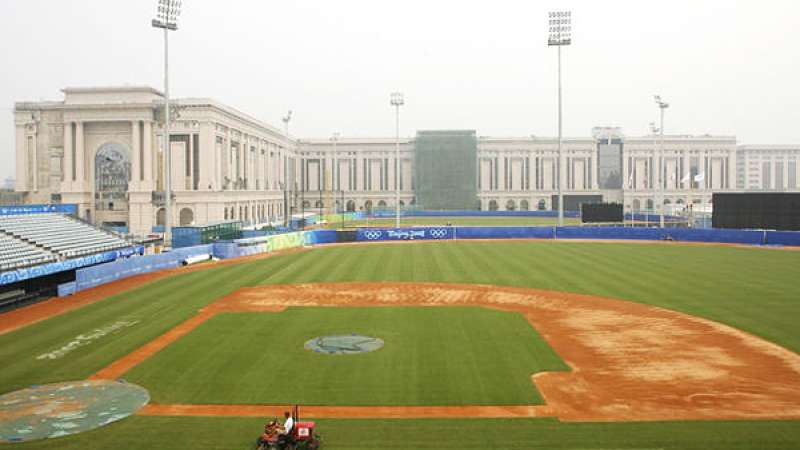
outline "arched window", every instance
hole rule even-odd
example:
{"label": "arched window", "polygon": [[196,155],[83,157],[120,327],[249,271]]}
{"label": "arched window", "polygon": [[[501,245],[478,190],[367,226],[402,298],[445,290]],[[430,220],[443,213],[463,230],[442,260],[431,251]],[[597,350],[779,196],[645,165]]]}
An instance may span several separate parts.
{"label": "arched window", "polygon": [[95,175],[96,209],[101,210],[114,210],[116,205],[116,210],[127,210],[126,201],[126,195],[130,178],[130,165],[127,146],[116,143],[106,143],[98,149],[95,156]]}
{"label": "arched window", "polygon": [[194,216],[193,211],[189,208],[184,208],[180,210],[179,217],[179,222],[180,226],[186,226],[194,224]]}
{"label": "arched window", "polygon": [[382,200],[380,202],[379,200],[378,207],[383,208],[387,206],[386,202]]}
{"label": "arched window", "polygon": [[371,212],[372,210],[372,202],[371,200],[367,200],[364,205],[364,209],[368,212]]}
{"label": "arched window", "polygon": [[160,208],[157,210],[156,217],[156,226],[163,226],[165,225],[165,221],[166,213],[164,208]]}
{"label": "arched window", "polygon": [[315,203],[315,208],[323,208],[323,202],[321,200],[317,200]]}
{"label": "arched window", "polygon": [[646,202],[646,209],[649,210],[653,210],[654,206],[654,203],[652,199],[647,199]]}
{"label": "arched window", "polygon": [[633,210],[636,211],[640,211],[641,209],[641,203],[639,199],[634,199],[633,202]]}
{"label": "arched window", "polygon": [[348,200],[347,203],[347,211],[350,212],[354,212],[355,210],[355,202],[352,200]]}
{"label": "arched window", "polygon": [[507,201],[505,206],[507,211],[513,211],[516,209],[516,205],[514,200],[512,199],[507,200]]}
{"label": "arched window", "polygon": [[681,205],[685,204],[684,200],[682,199],[678,199],[676,202],[676,204]]}
{"label": "arched window", "polygon": [[306,200],[302,202],[302,206],[305,208],[310,208],[311,204],[310,201]]}
{"label": "arched window", "polygon": [[537,208],[538,210],[542,211],[546,210],[546,200],[544,199],[540,199],[538,203]]}
{"label": "arched window", "polygon": [[226,206],[224,209],[224,220],[228,221],[228,210]]}
{"label": "arched window", "polygon": [[671,203],[670,199],[665,199],[664,201],[664,205],[670,205]]}
{"label": "arched window", "polygon": [[402,209],[405,205],[405,202],[402,200],[400,200],[399,204]]}
{"label": "arched window", "polygon": [[520,205],[519,209],[522,211],[528,211],[529,209],[529,204],[528,200],[524,199],[520,201]]}
{"label": "arched window", "polygon": [[498,204],[496,200],[490,200],[489,205],[489,210],[492,211],[496,211],[499,209]]}

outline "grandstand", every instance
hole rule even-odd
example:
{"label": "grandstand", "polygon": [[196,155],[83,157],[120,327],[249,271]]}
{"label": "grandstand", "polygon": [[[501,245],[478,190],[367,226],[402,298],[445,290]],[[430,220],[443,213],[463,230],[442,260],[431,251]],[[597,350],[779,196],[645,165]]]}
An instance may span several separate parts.
{"label": "grandstand", "polygon": [[[127,241],[109,233],[67,216],[55,213],[0,216],[0,231],[21,241],[26,245],[31,245],[56,255],[62,260],[131,246]],[[21,259],[20,264],[29,265],[42,262],[41,260],[33,261],[33,259],[44,257],[41,251],[29,260]]]}
{"label": "grandstand", "polygon": [[15,206],[0,206],[0,311],[57,295],[60,288],[68,290],[75,282],[77,269],[115,260],[143,252],[143,248],[132,244],[114,234],[95,227],[74,217],[76,208],[72,205],[19,205]]}
{"label": "grandstand", "polygon": [[52,262],[58,260],[55,254],[37,247],[36,246],[17,239],[4,233],[0,233],[0,271],[8,270]]}

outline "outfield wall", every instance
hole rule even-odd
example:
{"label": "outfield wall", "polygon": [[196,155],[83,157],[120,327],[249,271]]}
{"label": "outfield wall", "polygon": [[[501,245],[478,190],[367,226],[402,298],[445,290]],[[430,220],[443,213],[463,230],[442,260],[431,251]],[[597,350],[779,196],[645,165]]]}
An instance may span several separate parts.
{"label": "outfield wall", "polygon": [[671,228],[582,227],[578,226],[556,227],[523,227],[519,226],[497,227],[466,227],[462,226],[450,227],[386,228],[366,228],[358,230],[357,241],[433,240],[452,239],[507,239],[518,238],[553,239],[622,240],[667,241],[692,242],[725,243],[751,245],[779,245],[800,246],[800,232],[790,232],[755,230]]}
{"label": "outfield wall", "polygon": [[[703,242],[753,245],[800,246],[800,232],[751,230],[711,229],[598,227],[526,227],[518,226],[496,227],[456,227],[375,228],[361,228],[355,233],[356,241],[367,242],[427,240],[514,239],[568,239]],[[306,246],[335,243],[340,232],[333,230],[312,230],[273,235],[176,249],[166,253],[132,257],[76,270],[76,281],[59,285],[59,296],[72,294],[79,291],[136,275],[177,267],[188,257],[208,254],[221,259],[230,259]]]}

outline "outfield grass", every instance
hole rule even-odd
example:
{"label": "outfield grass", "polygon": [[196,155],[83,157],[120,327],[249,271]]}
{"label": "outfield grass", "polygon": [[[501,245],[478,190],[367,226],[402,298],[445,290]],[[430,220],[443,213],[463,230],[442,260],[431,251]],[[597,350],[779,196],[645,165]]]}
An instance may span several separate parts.
{"label": "outfield grass", "polygon": [[[439,307],[399,308],[381,307],[377,308],[291,308],[281,313],[228,313],[218,315],[125,375],[126,379],[147,388],[156,403],[237,404],[394,405],[475,405],[544,404],[530,378],[531,373],[569,369],[520,314],[475,307]],[[385,341],[384,349],[358,355],[324,355],[305,350],[302,345],[313,337],[351,333],[379,337]]]}
{"label": "outfield grass", "polygon": [[[470,242],[332,247],[214,268],[165,279],[0,337],[0,393],[32,384],[84,378],[194,315],[199,308],[244,285],[337,281],[432,281],[510,285],[596,294],[660,306],[715,320],[752,332],[796,352],[800,350],[798,283],[800,252],[724,247],[697,247],[674,245],[601,244],[534,241],[530,242]],[[540,448],[655,448],[800,449],[800,422],[712,422],[649,424],[563,424],[553,421],[386,421],[324,422],[329,448],[533,448],[541,442]],[[57,445],[67,448],[246,448],[259,423],[246,419],[170,419],[137,417],[85,435],[51,441],[13,446],[21,448],[45,448]],[[55,360],[36,360],[37,355],[62,347],[81,334],[113,324],[122,318],[140,321]],[[420,445],[418,435],[433,441]],[[434,439],[441,432],[448,432],[444,440]],[[487,439],[501,444],[483,445]]]}
{"label": "outfield grass", "polygon": [[[800,428],[795,421],[673,422],[621,423],[561,423],[552,419],[469,419],[461,420],[315,420],[325,450],[440,449],[460,449],[623,450],[768,450],[800,448]],[[179,418],[138,416],[83,434],[53,440],[13,444],[9,448],[24,450],[56,448],[63,450],[149,450],[153,449],[186,450],[208,449],[221,450],[252,450],[254,441],[261,429],[266,418]]]}
{"label": "outfield grass", "polygon": [[[424,226],[443,226],[449,224],[455,226],[556,226],[558,219],[554,217],[518,217],[514,216],[506,217],[401,217],[401,227]],[[343,222],[345,227],[395,227],[395,218],[375,218]],[[565,225],[579,225],[581,220],[577,218],[564,218]],[[333,229],[343,228],[341,222],[332,221],[323,227]]]}

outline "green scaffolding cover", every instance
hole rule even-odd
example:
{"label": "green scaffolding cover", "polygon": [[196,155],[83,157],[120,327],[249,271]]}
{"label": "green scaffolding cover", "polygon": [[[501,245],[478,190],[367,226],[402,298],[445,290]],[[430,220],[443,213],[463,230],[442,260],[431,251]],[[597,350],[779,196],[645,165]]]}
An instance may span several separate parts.
{"label": "green scaffolding cover", "polygon": [[469,210],[478,209],[479,203],[477,196],[477,138],[475,130],[439,130],[435,131],[418,131],[415,144],[414,184],[417,205],[428,210]]}

